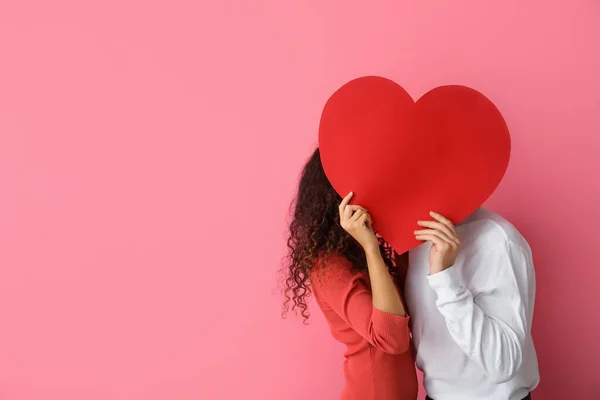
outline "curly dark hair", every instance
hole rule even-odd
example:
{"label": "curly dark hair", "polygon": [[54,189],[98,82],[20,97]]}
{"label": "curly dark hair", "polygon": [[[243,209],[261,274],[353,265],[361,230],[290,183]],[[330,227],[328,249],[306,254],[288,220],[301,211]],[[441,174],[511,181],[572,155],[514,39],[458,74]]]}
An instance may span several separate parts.
{"label": "curly dark hair", "polygon": [[[312,293],[310,285],[310,273],[317,265],[317,261],[321,256],[336,255],[344,257],[349,261],[354,271],[367,272],[366,256],[361,246],[340,226],[339,207],[342,198],[334,189],[325,174],[321,161],[319,148],[317,148],[304,167],[299,184],[297,196],[291,204],[290,211],[292,218],[289,228],[289,236],[287,240],[288,252],[284,265],[284,300],[282,316],[286,317],[289,311],[300,312],[304,323],[308,322],[309,315],[307,299]],[[378,236],[382,257],[396,285],[401,286],[401,280],[398,271],[395,267],[395,254],[390,245]],[[326,267],[326,257],[324,262],[318,264]]]}

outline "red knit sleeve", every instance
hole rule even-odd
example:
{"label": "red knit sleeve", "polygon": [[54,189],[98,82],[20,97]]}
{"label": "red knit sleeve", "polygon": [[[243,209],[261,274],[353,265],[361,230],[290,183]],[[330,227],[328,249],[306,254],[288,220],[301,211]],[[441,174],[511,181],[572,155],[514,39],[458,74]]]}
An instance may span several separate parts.
{"label": "red knit sleeve", "polygon": [[366,339],[369,343],[387,353],[396,354],[401,354],[409,349],[410,339],[408,323],[409,318],[384,312],[373,307],[372,300],[372,295],[367,282],[369,276],[350,270],[349,262],[343,258],[330,256],[326,265],[314,272],[312,282],[316,294],[357,333]]}

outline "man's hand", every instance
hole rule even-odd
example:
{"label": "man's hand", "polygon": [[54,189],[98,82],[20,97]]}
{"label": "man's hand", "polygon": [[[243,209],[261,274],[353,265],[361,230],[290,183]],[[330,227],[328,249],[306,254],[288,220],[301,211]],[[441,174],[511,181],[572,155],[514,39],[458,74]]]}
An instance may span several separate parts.
{"label": "man's hand", "polygon": [[430,252],[430,274],[441,272],[454,265],[460,248],[460,241],[454,225],[450,220],[435,212],[431,212],[430,215],[435,221],[419,221],[418,225],[427,229],[418,230],[414,232],[417,240],[422,241],[430,241],[432,245]]}

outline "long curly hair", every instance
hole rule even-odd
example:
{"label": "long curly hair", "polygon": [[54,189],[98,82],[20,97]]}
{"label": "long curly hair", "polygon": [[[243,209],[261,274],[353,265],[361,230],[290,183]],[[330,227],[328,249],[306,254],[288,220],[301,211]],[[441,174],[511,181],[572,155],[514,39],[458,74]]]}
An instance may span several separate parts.
{"label": "long curly hair", "polygon": [[[304,323],[308,322],[310,314],[306,300],[312,293],[310,282],[311,271],[319,265],[326,267],[328,255],[336,255],[344,257],[349,261],[354,271],[367,272],[366,256],[361,246],[340,226],[339,207],[342,198],[334,189],[325,174],[321,161],[318,147],[307,162],[301,175],[297,195],[290,207],[291,221],[289,225],[289,235],[287,241],[288,253],[283,266],[284,280],[284,298],[282,317],[286,317],[289,311],[301,314]],[[396,285],[401,286],[400,277],[395,265],[394,250],[378,235],[382,257]],[[317,263],[321,256],[325,257],[323,262]]]}

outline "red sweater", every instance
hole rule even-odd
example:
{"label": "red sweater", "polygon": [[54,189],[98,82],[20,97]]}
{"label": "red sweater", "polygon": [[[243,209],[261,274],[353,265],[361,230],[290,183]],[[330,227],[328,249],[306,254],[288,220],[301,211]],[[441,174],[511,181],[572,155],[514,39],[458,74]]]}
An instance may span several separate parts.
{"label": "red sweater", "polygon": [[417,400],[418,386],[408,327],[409,318],[386,313],[373,307],[370,281],[367,274],[351,271],[349,261],[339,256],[330,256],[326,265],[321,269],[317,268],[311,275],[312,288],[316,299],[330,326],[333,337],[338,341],[346,345],[344,368],[346,384],[339,400]]}

